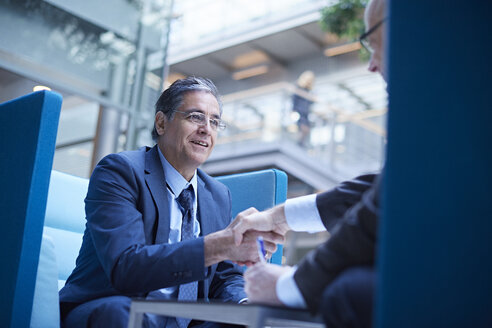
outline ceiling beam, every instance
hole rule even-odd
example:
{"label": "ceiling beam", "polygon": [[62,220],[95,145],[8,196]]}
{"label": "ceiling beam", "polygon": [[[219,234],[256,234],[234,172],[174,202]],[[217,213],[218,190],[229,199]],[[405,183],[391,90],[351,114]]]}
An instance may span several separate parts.
{"label": "ceiling beam", "polygon": [[253,42],[249,43],[251,44],[248,44],[249,47],[255,50],[258,50],[264,52],[272,61],[276,63],[282,67],[286,67],[287,66],[287,62],[283,59],[273,54],[269,51],[262,47],[258,45]]}
{"label": "ceiling beam", "polygon": [[323,51],[326,46],[323,42],[320,41],[316,38],[300,28],[296,28],[292,30],[294,31],[292,32],[296,33],[301,36],[307,40],[320,50]]}

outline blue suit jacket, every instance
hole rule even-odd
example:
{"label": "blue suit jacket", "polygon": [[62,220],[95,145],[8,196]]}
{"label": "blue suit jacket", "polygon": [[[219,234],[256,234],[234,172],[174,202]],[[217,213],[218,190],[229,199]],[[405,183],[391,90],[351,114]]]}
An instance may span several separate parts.
{"label": "blue suit jacket", "polygon": [[199,299],[209,300],[213,298],[228,301],[237,302],[246,296],[243,290],[243,280],[240,268],[228,261],[204,268],[204,244],[202,236],[225,228],[231,220],[231,200],[228,188],[198,169],[198,205],[197,216],[201,226],[201,238],[168,245],[169,223],[165,179],[162,165],[159,158],[157,146],[151,148],[145,147],[138,150],[108,155],[96,167],[91,177],[85,204],[87,222],[82,245],[75,268],[60,293],[60,303],[81,303],[98,298],[115,295],[144,296],[150,291],[199,280]]}

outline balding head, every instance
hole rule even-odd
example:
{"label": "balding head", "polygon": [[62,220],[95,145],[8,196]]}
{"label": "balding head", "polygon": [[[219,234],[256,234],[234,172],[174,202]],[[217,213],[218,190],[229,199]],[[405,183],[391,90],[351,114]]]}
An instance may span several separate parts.
{"label": "balding head", "polygon": [[368,29],[372,26],[373,26],[384,18],[386,4],[386,0],[371,0],[368,4],[365,11],[364,18],[366,29]]}
{"label": "balding head", "polygon": [[364,14],[364,21],[366,24],[366,29],[368,29],[375,24],[384,18],[384,14],[386,9],[386,0],[371,0],[367,5],[366,10]]}

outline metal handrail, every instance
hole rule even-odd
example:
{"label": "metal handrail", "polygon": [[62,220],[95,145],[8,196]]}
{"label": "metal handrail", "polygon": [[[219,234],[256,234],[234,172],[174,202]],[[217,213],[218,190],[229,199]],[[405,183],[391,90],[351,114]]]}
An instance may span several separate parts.
{"label": "metal handrail", "polygon": [[329,103],[322,102],[315,96],[307,92],[296,87],[294,84],[286,82],[279,82],[263,86],[228,94],[222,97],[224,105],[236,102],[241,102],[246,99],[250,99],[279,92],[291,94],[296,94],[310,100],[315,104],[321,105],[322,111],[313,111],[312,113],[324,120],[328,119],[327,114],[328,113],[337,115],[336,121],[340,123],[349,122],[353,123],[361,127],[382,137],[386,136],[386,130],[370,121],[366,121],[367,118],[372,118],[385,115],[387,112],[387,108],[377,109],[369,109],[362,112],[355,113],[351,113],[341,108],[336,107]]}
{"label": "metal handrail", "polygon": [[[292,98],[294,94],[307,98],[313,102],[309,116],[314,124],[311,128],[312,140],[317,142],[308,145],[305,149],[308,156],[319,162],[326,162],[335,170],[353,166],[362,166],[371,169],[382,164],[382,156],[386,135],[385,127],[373,121],[387,114],[387,108],[371,109],[353,112],[322,100],[322,98],[299,89],[293,83],[279,82],[263,86],[228,94],[222,97],[224,108],[223,118],[226,123],[233,128],[225,131],[218,140],[219,145],[229,144],[233,146],[246,141],[258,140],[262,142],[275,142],[289,140],[296,142],[299,132],[296,120],[290,117],[297,115],[291,108]],[[255,116],[250,112],[251,108],[255,109]],[[340,130],[344,136],[340,141]],[[333,82],[332,86],[338,85]]]}

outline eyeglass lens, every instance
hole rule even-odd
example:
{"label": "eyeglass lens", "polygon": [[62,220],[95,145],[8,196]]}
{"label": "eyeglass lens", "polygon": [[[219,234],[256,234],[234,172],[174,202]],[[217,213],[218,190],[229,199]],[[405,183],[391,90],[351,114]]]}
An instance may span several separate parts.
{"label": "eyeglass lens", "polygon": [[[206,125],[207,123],[207,117],[205,114],[197,112],[192,112],[187,115],[187,118],[194,123],[200,125]],[[210,125],[213,130],[221,129],[225,128],[225,124],[220,120],[218,119],[210,118],[209,121]]]}

